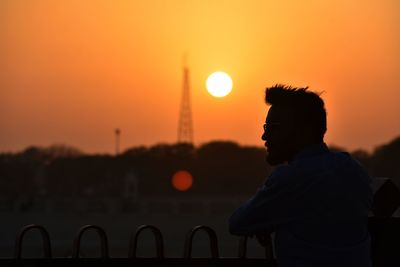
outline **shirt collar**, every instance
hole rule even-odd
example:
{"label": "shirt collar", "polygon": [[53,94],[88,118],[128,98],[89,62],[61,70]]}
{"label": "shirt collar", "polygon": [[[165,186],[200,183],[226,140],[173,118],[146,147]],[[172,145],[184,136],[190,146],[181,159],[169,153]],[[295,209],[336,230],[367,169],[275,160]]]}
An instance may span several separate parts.
{"label": "shirt collar", "polygon": [[324,142],[320,142],[322,143],[314,144],[310,145],[305,148],[299,152],[294,156],[293,161],[300,159],[306,158],[318,155],[329,151],[329,149],[325,143]]}

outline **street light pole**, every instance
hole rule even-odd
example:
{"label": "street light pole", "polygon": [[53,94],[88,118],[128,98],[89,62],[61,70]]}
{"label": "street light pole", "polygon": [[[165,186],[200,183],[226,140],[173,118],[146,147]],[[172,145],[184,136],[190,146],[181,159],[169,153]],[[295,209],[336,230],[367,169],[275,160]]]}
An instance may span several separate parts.
{"label": "street light pole", "polygon": [[119,155],[120,149],[120,136],[121,132],[119,128],[116,128],[115,131],[115,140],[116,150],[115,154],[118,155]]}

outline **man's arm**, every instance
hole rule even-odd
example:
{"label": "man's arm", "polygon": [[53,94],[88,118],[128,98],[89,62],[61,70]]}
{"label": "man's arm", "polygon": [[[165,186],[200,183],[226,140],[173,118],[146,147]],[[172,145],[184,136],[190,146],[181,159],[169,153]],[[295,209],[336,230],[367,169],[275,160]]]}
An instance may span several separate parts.
{"label": "man's arm", "polygon": [[298,216],[298,209],[296,203],[296,193],[293,189],[293,183],[291,183],[291,174],[286,166],[282,166],[272,173],[265,183],[252,198],[245,203],[234,212],[230,218],[229,223],[229,229],[231,234],[238,235],[268,234],[274,231],[274,228],[278,225],[292,220]]}

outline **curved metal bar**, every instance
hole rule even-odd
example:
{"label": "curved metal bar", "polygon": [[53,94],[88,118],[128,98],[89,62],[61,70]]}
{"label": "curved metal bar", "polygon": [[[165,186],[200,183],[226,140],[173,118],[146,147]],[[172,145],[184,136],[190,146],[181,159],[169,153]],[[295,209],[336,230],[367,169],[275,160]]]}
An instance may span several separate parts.
{"label": "curved metal bar", "polygon": [[43,244],[44,259],[45,258],[52,258],[52,253],[51,248],[50,237],[48,232],[44,227],[40,225],[31,224],[23,227],[18,234],[16,239],[15,246],[14,256],[17,260],[22,258],[22,247],[23,239],[26,233],[27,232],[33,229],[38,229],[40,232],[42,238]]}
{"label": "curved metal bar", "polygon": [[184,257],[185,259],[189,259],[191,258],[192,246],[193,237],[196,232],[200,230],[204,230],[208,234],[210,242],[211,258],[215,259],[219,257],[217,236],[215,232],[212,228],[202,225],[198,225],[200,226],[196,226],[189,231],[186,237],[184,251]]}
{"label": "curved metal bar", "polygon": [[142,225],[137,228],[135,233],[131,235],[129,249],[128,258],[136,258],[137,246],[139,234],[143,231],[147,229],[150,229],[153,234],[155,238],[157,255],[157,258],[161,259],[164,258],[164,246],[162,234],[160,230],[156,227],[152,225]]}
{"label": "curved metal bar", "polygon": [[243,258],[243,259],[247,257],[246,255],[247,253],[247,244],[248,236],[241,236],[239,240],[238,255],[239,258]]}
{"label": "curved metal bar", "polygon": [[90,229],[94,229],[98,234],[100,238],[101,246],[101,258],[108,258],[109,256],[108,243],[107,236],[105,232],[101,227],[94,225],[86,225],[82,227],[81,227],[75,237],[72,250],[72,258],[79,258],[80,250],[80,246],[81,238],[84,233],[85,232]]}

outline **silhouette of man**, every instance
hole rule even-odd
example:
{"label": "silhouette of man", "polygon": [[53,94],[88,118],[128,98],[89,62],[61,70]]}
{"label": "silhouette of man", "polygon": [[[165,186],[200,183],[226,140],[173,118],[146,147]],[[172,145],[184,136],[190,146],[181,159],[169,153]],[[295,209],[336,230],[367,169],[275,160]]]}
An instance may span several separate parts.
{"label": "silhouette of man", "polygon": [[368,230],[368,215],[372,200],[372,192],[370,188],[370,178],[364,169],[347,153],[333,152],[328,149],[323,140],[326,129],[326,113],[323,101],[319,95],[304,88],[295,88],[283,85],[276,85],[266,89],[265,102],[271,105],[267,115],[262,138],[267,149],[267,162],[273,165],[278,165],[255,195],[235,211],[229,221],[230,232],[235,235],[255,235],[261,243],[270,233],[275,232],[274,245],[278,266],[353,266],[371,266],[370,253],[370,238]]}

